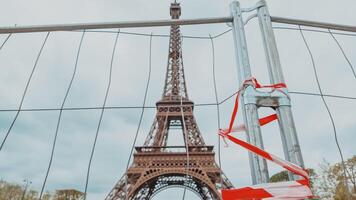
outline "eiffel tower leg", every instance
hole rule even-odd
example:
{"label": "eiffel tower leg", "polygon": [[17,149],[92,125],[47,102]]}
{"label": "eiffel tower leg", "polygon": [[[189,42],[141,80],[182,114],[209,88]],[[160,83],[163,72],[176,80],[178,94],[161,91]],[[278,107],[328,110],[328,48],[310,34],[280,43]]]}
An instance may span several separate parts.
{"label": "eiffel tower leg", "polygon": [[[230,7],[233,18],[232,29],[235,43],[236,55],[238,71],[239,82],[241,83],[252,76],[249,61],[246,41],[244,29],[244,25],[242,17],[242,13],[238,2],[235,1],[231,3]],[[261,132],[259,123],[258,119],[257,104],[245,104],[242,97],[242,109],[244,113],[244,118],[246,129],[248,142],[258,147],[263,149],[263,144]],[[266,161],[256,155],[249,153],[249,157],[251,170],[252,180],[253,184],[265,183],[268,182],[269,178],[268,170]]]}

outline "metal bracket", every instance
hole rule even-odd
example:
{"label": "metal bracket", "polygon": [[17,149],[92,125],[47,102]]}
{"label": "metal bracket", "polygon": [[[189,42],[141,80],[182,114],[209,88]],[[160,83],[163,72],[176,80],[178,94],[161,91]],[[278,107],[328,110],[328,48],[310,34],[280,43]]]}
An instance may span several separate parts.
{"label": "metal bracket", "polygon": [[252,19],[256,17],[257,17],[257,13],[256,13],[254,14],[253,14],[247,17],[244,21],[244,25],[248,25],[246,24]]}
{"label": "metal bracket", "polygon": [[254,104],[258,106],[259,107],[270,107],[275,108],[279,106],[291,106],[290,99],[288,95],[288,91],[287,88],[283,88],[275,89],[270,92],[264,92],[256,90],[251,84],[244,89],[242,96],[244,99],[244,103],[245,105],[250,104]]}
{"label": "metal bracket", "polygon": [[261,7],[266,5],[265,1],[258,1],[254,6],[247,8],[241,8],[241,12],[250,12],[256,10]]}

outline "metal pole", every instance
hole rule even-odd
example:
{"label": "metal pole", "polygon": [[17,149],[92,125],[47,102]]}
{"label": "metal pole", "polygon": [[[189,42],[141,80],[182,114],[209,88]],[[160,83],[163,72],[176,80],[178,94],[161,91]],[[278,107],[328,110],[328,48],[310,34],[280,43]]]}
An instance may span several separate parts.
{"label": "metal pole", "polygon": [[286,18],[271,16],[271,21],[276,23],[280,23],[297,25],[313,27],[329,29],[344,31],[352,32],[356,32],[356,26],[344,25],[329,23],[313,21],[303,20]]}
{"label": "metal pole", "polygon": [[[238,77],[240,84],[246,79],[251,78],[251,72],[244,29],[244,24],[242,19],[242,15],[239,3],[240,2],[234,1],[230,4],[230,9],[233,17],[233,21],[232,26],[235,48],[236,58],[238,73]],[[247,141],[256,146],[263,149],[264,148],[262,138],[259,122],[257,108],[257,104],[244,104],[243,98],[241,98],[242,104],[242,108],[244,116],[244,120],[246,128],[247,137]],[[249,158],[251,170],[252,180],[253,184],[257,184],[264,183],[268,182],[269,178],[268,170],[266,161],[262,158],[256,155],[249,152]],[[246,87],[252,87],[251,85]]]}
{"label": "metal pole", "polygon": [[40,32],[66,31],[97,29],[123,28],[151,27],[160,26],[183,25],[209,24],[219,23],[223,23],[232,22],[232,17],[221,17],[219,18],[211,18],[189,19],[181,19],[165,20],[143,21],[129,21],[117,22],[95,23],[71,24],[46,25],[32,26],[3,27],[0,27],[0,34],[17,33]]}
{"label": "metal pole", "polygon": [[[260,0],[263,6],[258,8],[257,12],[264,45],[268,69],[270,76],[270,80],[272,84],[280,83],[284,83],[284,79],[280,61],[275,39],[270,16],[268,10],[265,0]],[[286,160],[290,161],[304,168],[304,164],[298,139],[294,122],[293,117],[290,106],[280,105],[276,110],[278,117],[283,147]],[[289,174],[289,178],[293,180],[296,178],[291,174]]]}

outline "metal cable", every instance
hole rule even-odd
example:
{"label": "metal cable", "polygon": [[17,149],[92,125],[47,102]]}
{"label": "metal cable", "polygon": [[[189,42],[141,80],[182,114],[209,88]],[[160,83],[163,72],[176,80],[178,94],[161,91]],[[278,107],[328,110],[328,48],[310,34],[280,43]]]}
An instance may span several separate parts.
{"label": "metal cable", "polygon": [[[15,112],[19,111],[24,112],[29,112],[50,111],[58,111],[62,108],[28,108],[24,109],[0,109],[0,112]],[[105,106],[104,108],[105,110],[120,109],[143,109],[141,108],[150,109],[156,109],[156,107],[154,106],[144,106],[146,107],[140,106]],[[91,107],[70,107],[64,108],[61,110],[66,111],[70,111],[87,110],[100,110],[104,107],[98,106],[95,106]],[[323,93],[323,97],[340,98],[338,99],[356,100],[356,97],[345,96],[339,95],[327,94]],[[304,95],[313,96],[321,96],[320,94],[316,93],[297,91],[289,91],[290,94]],[[235,92],[222,100],[222,101],[218,103],[218,105],[221,105],[225,103],[236,95],[236,92]],[[215,103],[198,103],[200,104],[195,104],[195,107],[216,106],[217,104]]]}
{"label": "metal cable", "polygon": [[324,94],[322,95],[315,93],[305,92],[293,91],[289,91],[290,94],[298,94],[302,95],[317,96],[331,97],[334,98],[346,99],[351,100],[356,100],[356,97],[352,97],[344,96],[336,95],[326,94],[322,93]]}
{"label": "metal cable", "polygon": [[[198,36],[184,35],[180,36],[183,38],[196,39],[210,39],[210,37],[214,39],[224,35],[228,33],[233,30],[230,28],[226,30],[213,36]],[[129,32],[121,31],[120,34],[132,35],[141,36],[146,36],[150,37],[151,35],[152,34],[147,33]],[[101,31],[95,30],[88,30],[85,32],[100,33],[117,33],[117,31],[113,31],[105,30]],[[279,29],[284,30],[282,29],[289,30],[299,30],[298,28],[290,27],[277,26],[273,26],[273,29]],[[326,33],[330,33],[327,31],[304,28],[301,30],[306,31],[313,32]],[[333,32],[332,33],[336,35],[352,36],[356,36],[356,34],[349,33]],[[170,37],[170,35],[168,34],[155,34],[151,37]],[[77,31],[70,31],[73,32],[83,32],[79,30],[75,30]]]}
{"label": "metal cable", "polygon": [[186,189],[187,188],[183,187],[183,193],[182,200],[185,200],[186,193]]}
{"label": "metal cable", "polygon": [[329,28],[328,31],[336,43],[342,53],[350,68],[355,78],[356,78],[356,75],[355,70],[352,64],[345,53],[341,45],[337,39],[334,35],[330,30]]}
{"label": "metal cable", "polygon": [[[231,31],[233,29],[228,29],[224,31],[215,35],[215,36],[198,36],[184,35],[180,36],[183,38],[194,39],[209,39],[210,41],[210,37],[212,37],[214,39],[226,34],[227,33]],[[147,33],[132,32],[120,31],[120,34],[131,35],[140,36],[144,36],[151,37],[151,34]],[[86,32],[97,33],[109,33],[114,34],[118,32],[119,31],[102,30],[104,31],[92,30],[86,30]],[[171,36],[168,34],[152,34],[152,37],[161,37],[168,38]],[[83,32],[80,30],[75,30],[73,31],[68,31],[71,32]]]}
{"label": "metal cable", "polygon": [[224,30],[223,32],[212,37],[214,39],[226,34],[231,31],[232,31],[231,27],[229,30],[228,28],[225,32]]}
{"label": "metal cable", "polygon": [[[278,29],[281,30],[293,30],[297,31],[301,30],[299,28],[291,27],[278,26],[274,26],[271,28],[278,30]],[[311,29],[305,28],[301,28],[302,31],[314,32],[319,33],[325,33],[329,34],[329,32],[324,30]],[[336,32],[332,32],[332,34],[337,35],[352,36],[356,36],[356,34],[348,33]]]}
{"label": "metal cable", "polygon": [[[212,55],[212,70],[214,89],[215,99],[216,103],[217,119],[217,127],[219,131],[221,128],[220,109],[218,94],[217,87],[216,79],[215,60],[215,52],[214,39],[210,36]],[[223,186],[222,168],[221,155],[221,138],[218,134],[218,161],[220,169],[220,176],[221,181],[220,183],[222,188]]]}
{"label": "metal cable", "polygon": [[[186,151],[187,164],[186,171],[186,180],[188,180],[189,161],[189,152],[188,139],[188,135],[184,118],[183,108],[182,95],[181,97],[180,105],[182,120],[183,128]],[[186,187],[184,187],[183,193],[182,200],[185,200],[186,192]],[[181,59],[182,70],[184,70],[184,66],[183,61],[183,59]],[[181,35],[181,46],[183,46],[183,39],[184,39]],[[182,58],[183,58],[183,54],[182,49],[180,53]],[[184,75],[184,71],[183,72],[183,77],[185,80]],[[188,95],[186,93],[187,97],[188,99]],[[185,82],[184,84],[186,84]],[[186,88],[186,85],[185,86]]]}
{"label": "metal cable", "polygon": [[110,66],[109,73],[109,77],[107,86],[104,100],[99,120],[96,131],[95,138],[93,144],[89,161],[87,171],[85,187],[84,194],[84,200],[86,200],[87,195],[87,191],[90,173],[91,166],[97,141],[98,136],[102,121],[104,113],[107,100],[111,85],[112,75],[112,71],[115,53],[118,39],[120,32],[120,30],[119,30],[116,36],[113,48]]}
{"label": "metal cable", "polygon": [[[31,81],[34,73],[36,69],[39,59],[42,53],[44,47],[50,34],[50,32],[47,32],[47,33],[41,47],[39,52],[37,56],[33,67],[29,77],[26,84],[25,89],[22,95],[19,107],[17,110],[16,114],[10,126],[7,131],[3,140],[0,147],[0,151],[1,151],[12,129],[20,113],[20,111],[22,108],[23,103]],[[8,39],[10,36],[9,34]]]}
{"label": "metal cable", "polygon": [[[151,77],[152,65],[152,37],[150,37],[149,42],[149,68],[145,91],[143,102],[143,104],[140,116],[139,121],[135,135],[130,152],[128,160],[126,167],[126,173],[130,165],[131,159],[134,149],[138,136],[138,135],[142,122],[145,109],[146,102],[148,91],[149,86]],[[127,177],[126,175],[125,182],[125,200],[127,197]]]}
{"label": "metal cable", "polygon": [[236,95],[237,95],[238,92],[235,92],[229,96],[225,98],[220,102],[218,103],[219,105],[223,104],[227,101],[232,98]]}
{"label": "metal cable", "polygon": [[348,185],[346,168],[343,155],[338,139],[336,128],[334,120],[328,105],[323,95],[323,94],[316,67],[313,54],[312,53],[307,41],[299,25],[301,35],[307,50],[309,54],[311,60],[315,78],[321,98],[328,113],[331,123],[333,127],[334,137],[335,142],[339,152],[342,163],[343,169],[344,179],[347,189],[348,194],[349,192],[349,190]]}
{"label": "metal cable", "polygon": [[[151,34],[149,33],[132,32],[123,31],[120,30],[120,34],[127,35],[144,36],[151,37]],[[118,32],[119,31],[102,30],[101,31],[97,30],[88,30],[85,32],[92,33],[106,33],[117,34]],[[169,35],[165,34],[152,34],[152,37],[169,37]],[[82,30],[74,30],[72,31],[65,31],[68,32],[82,32]],[[193,38],[196,36],[186,36],[189,37],[193,37]],[[196,37],[200,38],[199,36]]]}
{"label": "metal cable", "polygon": [[11,36],[13,34],[10,33],[6,38],[2,44],[1,43],[0,50],[1,50]]}
{"label": "metal cable", "polygon": [[66,91],[64,98],[62,102],[61,109],[59,110],[59,114],[56,127],[54,138],[51,151],[50,158],[44,181],[42,185],[42,186],[39,199],[41,200],[49,174],[51,167],[54,155],[55,148],[58,134],[59,129],[62,116],[63,108],[65,104],[69,93],[72,86],[73,81],[75,77],[77,69],[79,57],[82,45],[83,39],[84,39],[85,31],[83,31],[80,41],[76,57],[75,64],[71,79]]}
{"label": "metal cable", "polygon": [[[46,111],[57,111],[61,110],[66,111],[70,111],[89,110],[99,110],[103,108],[100,106],[94,106],[92,107],[69,107],[61,109],[62,108],[35,108],[21,109],[20,111],[23,112],[29,112]],[[105,110],[118,109],[141,109],[144,107],[140,106],[105,106]],[[16,109],[0,109],[0,112],[11,112],[18,111],[20,110]],[[152,106],[146,106],[143,108],[148,109],[153,109],[157,107]]]}
{"label": "metal cable", "polygon": [[[189,164],[190,166],[189,159],[189,149],[188,138],[188,134],[186,126],[184,113],[183,110],[183,103],[182,99],[183,97],[181,95],[180,103],[180,107],[182,119],[183,129],[186,151],[187,166],[186,167],[186,179],[187,183],[186,183],[188,186],[189,172]],[[184,187],[183,195],[182,199],[184,200],[185,199],[186,191],[186,187]]]}

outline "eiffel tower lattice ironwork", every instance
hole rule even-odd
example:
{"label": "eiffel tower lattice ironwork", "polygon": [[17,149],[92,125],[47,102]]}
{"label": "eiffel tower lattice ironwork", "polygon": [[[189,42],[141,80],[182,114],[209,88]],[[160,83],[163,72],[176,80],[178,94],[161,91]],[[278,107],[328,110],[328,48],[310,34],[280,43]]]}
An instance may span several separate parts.
{"label": "eiffel tower lattice ironwork", "polygon": [[[168,63],[164,88],[162,99],[156,103],[157,113],[150,131],[143,146],[135,148],[133,163],[107,196],[105,200],[150,199],[160,191],[172,187],[183,187],[195,193],[203,199],[222,199],[218,189],[225,188],[230,188],[233,186],[224,175],[215,161],[215,154],[213,150],[213,146],[206,145],[200,132],[193,114],[194,104],[188,97],[183,67],[180,28],[178,25],[171,25],[170,36]],[[168,133],[171,127],[177,128],[181,128],[186,142],[185,146],[167,146]],[[179,19],[181,12],[181,8],[179,3],[175,2],[171,4],[170,13],[172,19]]]}

